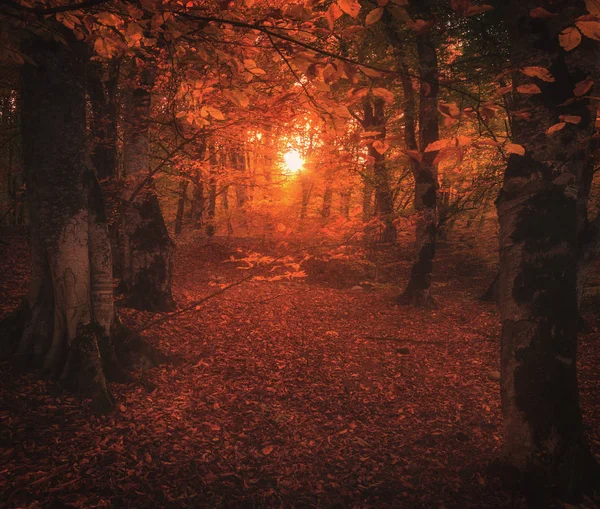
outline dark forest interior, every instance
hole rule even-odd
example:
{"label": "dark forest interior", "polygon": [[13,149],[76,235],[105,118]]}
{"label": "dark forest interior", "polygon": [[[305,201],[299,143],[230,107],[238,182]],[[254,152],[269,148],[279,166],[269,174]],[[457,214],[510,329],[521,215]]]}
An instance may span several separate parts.
{"label": "dark forest interior", "polygon": [[600,97],[600,0],[306,0],[295,2],[252,0],[0,0],[0,508],[194,508],[198,507],[425,508],[600,508]]}

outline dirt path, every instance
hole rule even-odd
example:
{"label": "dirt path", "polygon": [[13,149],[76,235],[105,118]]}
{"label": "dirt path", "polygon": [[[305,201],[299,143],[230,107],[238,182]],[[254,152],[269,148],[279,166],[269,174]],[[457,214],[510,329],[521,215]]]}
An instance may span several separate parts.
{"label": "dirt path", "polygon": [[[1,365],[0,414],[0,507],[416,507],[512,507],[510,498],[487,468],[500,453],[501,425],[498,383],[488,375],[498,369],[498,320],[494,306],[476,300],[489,274],[458,284],[450,280],[460,272],[461,261],[451,249],[441,252],[435,292],[439,309],[426,311],[391,306],[392,290],[336,289],[300,280],[246,283],[208,302],[200,309],[146,331],[147,338],[183,361],[145,371],[134,384],[114,387],[120,403],[117,413],[99,418],[73,397],[50,398],[44,382],[36,382],[32,374],[15,379],[7,365]],[[177,302],[184,305],[245,274],[232,263],[223,263],[232,247],[217,245],[208,247],[190,243],[179,248],[174,284]],[[582,337],[582,392],[588,425],[600,422],[598,376],[592,368],[600,359],[597,333]],[[149,314],[124,310],[125,321],[136,326],[150,318]],[[598,453],[598,426],[591,428]],[[15,287],[6,271],[3,285]]]}

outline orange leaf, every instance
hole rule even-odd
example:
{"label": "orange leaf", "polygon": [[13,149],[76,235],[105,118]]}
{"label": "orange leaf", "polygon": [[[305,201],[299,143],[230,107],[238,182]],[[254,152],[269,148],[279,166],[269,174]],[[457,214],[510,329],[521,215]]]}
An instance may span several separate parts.
{"label": "orange leaf", "polygon": [[352,17],[356,18],[360,11],[361,7],[358,0],[337,0],[337,3],[341,10]]}
{"label": "orange leaf", "polygon": [[551,135],[561,130],[566,126],[566,122],[559,122],[559,123],[552,125],[546,132],[546,134]]}
{"label": "orange leaf", "polygon": [[522,145],[518,144],[511,143],[507,143],[504,148],[508,152],[506,153],[520,155],[522,156],[525,155],[525,149]]}
{"label": "orange leaf", "polygon": [[574,92],[575,96],[579,97],[584,95],[585,94],[591,89],[594,84],[594,81],[589,78],[586,78],[586,79],[580,82],[579,82],[575,85]]}
{"label": "orange leaf", "polygon": [[575,24],[582,34],[587,37],[600,42],[600,21],[577,21]]}
{"label": "orange leaf", "polygon": [[600,0],[585,0],[587,10],[592,14],[600,16]]}
{"label": "orange leaf", "polygon": [[541,7],[536,7],[538,8],[535,8],[530,11],[530,15],[532,18],[547,19],[557,15],[553,13],[552,13]]}
{"label": "orange leaf", "polygon": [[541,89],[537,85],[533,84],[529,84],[525,85],[522,85],[517,87],[517,92],[524,94],[537,94],[541,93]]}
{"label": "orange leaf", "polygon": [[267,446],[262,449],[262,453],[265,455],[268,455],[273,451],[274,447],[269,445],[270,446]]}
{"label": "orange leaf", "polygon": [[386,143],[379,140],[376,140],[372,145],[373,147],[378,153],[383,155],[388,149],[390,145]]}
{"label": "orange leaf", "polygon": [[573,27],[569,27],[560,32],[559,37],[559,43],[566,51],[570,51],[575,48],[580,44],[581,40],[581,34],[577,28]]}
{"label": "orange leaf", "polygon": [[559,119],[564,122],[574,124],[578,124],[580,123],[582,118],[580,116],[566,115],[560,115]]}
{"label": "orange leaf", "polygon": [[521,72],[526,75],[531,77],[535,77],[547,82],[554,82],[555,78],[552,75],[548,69],[542,67],[536,66],[532,66],[528,67],[521,68]]}
{"label": "orange leaf", "polygon": [[371,25],[375,23],[380,20],[383,14],[384,10],[381,6],[370,11],[366,17],[365,21],[366,25]]}

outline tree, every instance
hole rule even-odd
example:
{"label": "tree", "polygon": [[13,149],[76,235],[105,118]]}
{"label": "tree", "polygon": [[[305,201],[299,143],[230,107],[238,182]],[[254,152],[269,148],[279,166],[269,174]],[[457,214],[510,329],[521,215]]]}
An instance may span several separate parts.
{"label": "tree", "polygon": [[171,287],[171,279],[174,245],[166,228],[158,199],[152,185],[146,181],[150,166],[150,149],[149,130],[151,99],[151,92],[154,82],[154,70],[148,65],[134,65],[131,78],[134,84],[127,95],[125,112],[124,155],[124,172],[134,185],[127,189],[124,197],[123,226],[124,235],[123,250],[123,284],[128,304],[136,308],[157,311],[164,311],[174,308]]}
{"label": "tree", "polygon": [[597,466],[591,456],[584,435],[577,387],[577,330],[578,190],[584,181],[597,110],[587,94],[585,82],[598,74],[598,47],[594,41],[584,41],[577,49],[572,45],[581,35],[573,25],[576,19],[588,14],[584,0],[553,2],[551,14],[544,10],[545,3],[537,0],[514,0],[499,6],[509,35],[514,96],[512,108],[513,140],[524,149],[510,156],[497,206],[500,225],[500,308],[502,325],[501,348],[501,391],[504,420],[504,450],[506,462],[523,475],[535,503],[542,507],[545,488],[550,487],[563,497],[576,498],[593,489],[593,482],[598,480]]}
{"label": "tree", "polygon": [[89,163],[86,138],[86,108],[84,82],[84,52],[80,43],[68,38],[69,45],[32,35],[25,46],[30,63],[23,65],[22,82],[22,129],[33,260],[33,278],[21,314],[25,319],[20,328],[16,353],[24,364],[32,363],[65,386],[78,387],[82,393],[91,397],[97,410],[104,411],[112,407],[113,402],[106,379],[123,379],[124,374],[115,350],[114,340],[118,324],[114,310],[111,253],[110,244],[100,189]]}

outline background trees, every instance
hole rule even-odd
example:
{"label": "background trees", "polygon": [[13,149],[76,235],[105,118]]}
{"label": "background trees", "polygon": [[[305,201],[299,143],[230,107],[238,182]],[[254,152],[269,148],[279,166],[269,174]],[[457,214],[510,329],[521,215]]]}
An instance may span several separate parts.
{"label": "background trees", "polygon": [[402,281],[406,289],[398,301],[423,308],[433,305],[431,284],[438,234],[449,229],[462,211],[486,213],[498,192],[501,172],[507,167],[497,204],[500,229],[500,306],[502,318],[502,385],[508,462],[526,476],[575,495],[589,487],[584,472],[592,462],[583,438],[576,383],[576,325],[585,270],[597,250],[596,226],[588,217],[588,201],[593,188],[596,100],[593,95],[600,11],[594,1],[554,2],[551,13],[539,1],[516,2],[508,8],[459,0],[383,0],[374,4],[352,0],[295,3],[142,1],[138,3],[92,0],[81,4],[5,2],[0,8],[3,37],[2,56],[11,73],[22,72],[20,88],[9,73],[0,98],[2,135],[3,221],[15,225],[26,217],[19,206],[21,179],[26,185],[35,274],[18,337],[17,354],[30,357],[60,380],[74,376],[90,389],[99,410],[112,405],[105,378],[122,376],[114,342],[118,323],[114,310],[113,265],[127,305],[153,311],[173,310],[171,275],[175,235],[260,237],[300,245],[341,236],[361,238],[358,252],[385,251],[398,266],[398,232],[415,231],[414,261],[410,274],[388,274],[385,283]]}

